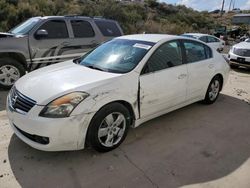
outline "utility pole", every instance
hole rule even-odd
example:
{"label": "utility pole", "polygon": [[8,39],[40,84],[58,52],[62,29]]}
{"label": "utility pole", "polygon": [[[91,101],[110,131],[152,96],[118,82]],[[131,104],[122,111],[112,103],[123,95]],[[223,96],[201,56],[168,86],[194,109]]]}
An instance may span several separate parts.
{"label": "utility pole", "polygon": [[232,1],[234,0],[230,0],[229,8],[229,12],[231,9]]}
{"label": "utility pole", "polygon": [[225,1],[226,0],[223,0],[222,2],[221,13],[221,17],[223,14],[224,7]]}

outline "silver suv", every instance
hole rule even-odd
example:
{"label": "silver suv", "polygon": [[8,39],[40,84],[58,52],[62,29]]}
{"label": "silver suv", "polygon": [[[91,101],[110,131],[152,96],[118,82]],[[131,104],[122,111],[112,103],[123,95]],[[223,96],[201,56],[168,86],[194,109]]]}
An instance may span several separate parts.
{"label": "silver suv", "polygon": [[7,33],[0,33],[0,88],[10,88],[14,83],[18,79],[27,71],[31,71],[38,68],[48,65],[79,57],[91,49],[103,42],[123,34],[122,29],[116,21],[102,18],[77,16],[58,16],[36,17],[31,18],[11,30]]}

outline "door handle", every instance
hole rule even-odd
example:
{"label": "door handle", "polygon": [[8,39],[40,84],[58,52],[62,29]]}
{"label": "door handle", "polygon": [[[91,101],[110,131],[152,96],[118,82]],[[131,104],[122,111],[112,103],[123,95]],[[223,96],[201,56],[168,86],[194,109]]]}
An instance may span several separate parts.
{"label": "door handle", "polygon": [[178,77],[178,79],[183,79],[188,75],[186,74],[180,74]]}
{"label": "door handle", "polygon": [[64,42],[60,45],[65,46],[69,46],[71,44],[68,42]]}
{"label": "door handle", "polygon": [[214,64],[209,64],[208,66],[211,70],[214,66]]}

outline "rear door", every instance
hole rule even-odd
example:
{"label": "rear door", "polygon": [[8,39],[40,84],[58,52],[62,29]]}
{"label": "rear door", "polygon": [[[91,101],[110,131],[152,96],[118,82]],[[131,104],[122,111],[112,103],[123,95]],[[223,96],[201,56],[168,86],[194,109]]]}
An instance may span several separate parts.
{"label": "rear door", "polygon": [[70,27],[70,31],[72,32],[72,36],[69,40],[68,46],[63,49],[64,53],[65,52],[71,53],[74,57],[80,56],[84,54],[92,49],[101,43],[101,41],[100,34],[95,31],[93,27],[93,24],[90,19],[71,19],[67,20],[69,21],[68,23]]}
{"label": "rear door", "polygon": [[140,78],[140,110],[142,118],[158,113],[164,110],[185,102],[186,98],[187,74],[187,69],[186,64],[183,64],[183,61],[181,47],[179,41],[172,41],[165,43],[159,47],[155,51],[149,59],[142,71]]}
{"label": "rear door", "polygon": [[221,44],[219,39],[216,38],[211,36],[207,36],[207,41],[209,42],[207,42],[209,46],[210,46],[216,50],[220,49],[221,48]]}
{"label": "rear door", "polygon": [[187,65],[188,74],[187,85],[187,100],[192,100],[198,98],[203,97],[204,93],[207,89],[208,85],[211,80],[213,76],[215,71],[215,67],[212,56],[212,50],[207,46],[206,45],[196,41],[187,40],[183,40],[183,44],[185,51],[186,58],[185,58]]}

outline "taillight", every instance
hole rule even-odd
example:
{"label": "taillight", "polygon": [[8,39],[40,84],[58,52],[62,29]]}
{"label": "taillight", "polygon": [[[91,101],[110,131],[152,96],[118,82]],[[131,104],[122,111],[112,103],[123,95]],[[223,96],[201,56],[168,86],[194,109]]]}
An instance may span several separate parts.
{"label": "taillight", "polygon": [[229,58],[224,55],[222,55],[226,62],[229,64],[230,60],[228,59]]}

